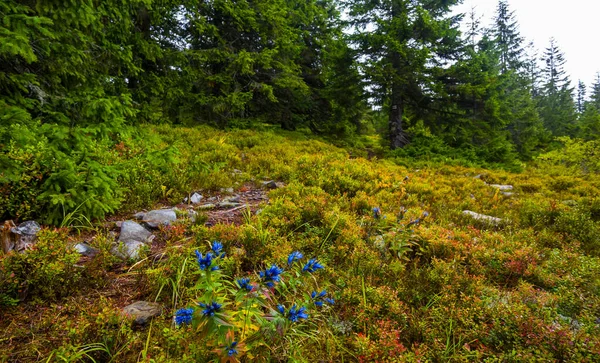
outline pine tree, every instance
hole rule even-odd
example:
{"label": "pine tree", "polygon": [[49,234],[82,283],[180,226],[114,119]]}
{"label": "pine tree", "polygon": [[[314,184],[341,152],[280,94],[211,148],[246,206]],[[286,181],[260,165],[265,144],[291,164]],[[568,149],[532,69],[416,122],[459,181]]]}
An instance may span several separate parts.
{"label": "pine tree", "polygon": [[590,104],[598,110],[600,110],[600,73],[598,73],[594,82],[592,85],[592,89],[590,97]]}
{"label": "pine tree", "polygon": [[586,87],[584,83],[580,80],[579,79],[577,90],[577,113],[582,114],[584,110],[585,105],[586,91]]}
{"label": "pine tree", "polygon": [[458,3],[458,0],[435,0],[423,1],[401,0],[347,0],[345,4],[349,10],[350,24],[353,30],[352,41],[358,49],[359,56],[364,62],[364,71],[369,83],[373,98],[389,110],[389,135],[391,147],[395,149],[407,145],[408,139],[404,129],[403,122],[408,110],[419,112],[425,110],[435,94],[436,84],[435,73],[443,63],[455,54],[459,44],[458,17],[450,17],[450,7]]}
{"label": "pine tree", "polygon": [[501,73],[505,73],[509,70],[519,70],[522,66],[522,62],[523,46],[522,48],[523,39],[520,35],[518,29],[518,24],[516,20],[514,12],[510,11],[506,0],[500,0],[497,6],[492,32],[496,45],[500,52]]}
{"label": "pine tree", "polygon": [[539,111],[546,128],[555,136],[573,136],[576,132],[576,107],[573,98],[573,90],[570,85],[570,80],[564,69],[565,61],[564,55],[558,47],[554,38],[551,38],[549,46],[544,53],[543,61],[545,62],[545,67],[543,71],[543,80],[542,95],[539,101]]}

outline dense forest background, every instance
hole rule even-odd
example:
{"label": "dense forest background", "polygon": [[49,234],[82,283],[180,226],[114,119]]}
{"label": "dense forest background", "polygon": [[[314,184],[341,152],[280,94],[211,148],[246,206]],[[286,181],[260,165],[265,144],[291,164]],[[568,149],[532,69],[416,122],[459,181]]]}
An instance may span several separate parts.
{"label": "dense forest background", "polygon": [[[477,14],[453,15],[452,9],[460,0],[348,0],[170,1],[135,0],[103,1],[7,1],[0,2],[0,195],[1,218],[37,216],[42,210],[51,222],[80,207],[92,218],[114,210],[118,204],[119,178],[132,178],[99,151],[108,148],[122,151],[125,140],[136,137],[137,126],[151,124],[195,125],[206,124],[222,128],[252,128],[272,124],[287,130],[308,129],[313,133],[341,139],[363,134],[382,134],[391,155],[412,157],[443,155],[480,163],[514,165],[556,147],[557,136],[593,140],[600,138],[600,74],[592,85],[574,84],[564,71],[565,57],[553,39],[541,54],[519,34],[518,25],[506,1],[499,1],[493,24],[481,24]],[[148,152],[148,162],[164,162],[167,156]],[[460,31],[461,22],[468,24],[468,32]]]}

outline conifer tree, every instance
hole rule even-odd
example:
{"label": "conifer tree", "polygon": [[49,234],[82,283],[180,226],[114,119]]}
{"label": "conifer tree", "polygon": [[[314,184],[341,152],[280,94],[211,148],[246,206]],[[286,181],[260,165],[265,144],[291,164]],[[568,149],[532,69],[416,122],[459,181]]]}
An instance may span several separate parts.
{"label": "conifer tree", "polygon": [[518,29],[518,24],[516,20],[514,12],[510,12],[507,0],[500,0],[497,5],[496,14],[494,18],[494,23],[492,27],[492,32],[497,47],[498,47],[500,56],[501,72],[504,73],[510,70],[519,70],[522,66],[522,59],[523,49],[522,45],[523,39],[520,35]]}
{"label": "conifer tree", "polygon": [[459,41],[458,21],[460,17],[450,15],[451,7],[460,2],[456,0],[430,0],[426,1],[400,0],[349,0],[345,1],[349,11],[349,24],[353,30],[352,41],[357,48],[359,58],[364,61],[364,71],[374,98],[389,111],[389,141],[392,148],[401,148],[409,142],[402,123],[407,110],[424,111],[435,96],[436,82],[435,75],[437,68],[455,54]]}
{"label": "conifer tree", "polygon": [[564,69],[565,61],[564,55],[558,47],[554,38],[551,38],[549,46],[544,53],[543,59],[545,66],[543,73],[543,79],[542,96],[539,102],[539,111],[546,128],[555,136],[573,136],[576,132],[575,114],[576,108],[573,98],[573,90],[570,85],[570,80]]}
{"label": "conifer tree", "polygon": [[586,87],[584,83],[580,80],[579,79],[577,90],[577,110],[578,114],[582,114],[584,110],[585,106],[586,91]]}
{"label": "conifer tree", "polygon": [[598,73],[594,82],[592,85],[592,88],[590,96],[590,104],[598,110],[600,110],[600,73]]}

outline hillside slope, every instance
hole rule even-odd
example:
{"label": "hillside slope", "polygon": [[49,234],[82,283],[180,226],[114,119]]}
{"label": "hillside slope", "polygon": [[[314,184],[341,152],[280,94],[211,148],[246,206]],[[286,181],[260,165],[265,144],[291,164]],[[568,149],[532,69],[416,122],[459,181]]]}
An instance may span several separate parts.
{"label": "hillside slope", "polygon": [[[0,360],[9,362],[84,361],[108,362],[287,361],[377,361],[382,362],[451,361],[597,361],[600,351],[600,179],[593,175],[566,175],[563,169],[540,164],[519,174],[446,165],[410,167],[411,160],[367,159],[368,152],[351,152],[298,134],[249,131],[223,132],[208,128],[187,129],[164,126],[145,130],[143,138],[122,144],[116,149],[99,150],[100,162],[127,170],[119,178],[119,213],[93,223],[78,213],[64,216],[62,229],[43,228],[30,252],[0,255],[0,330],[8,332],[0,340]],[[135,258],[119,259],[113,251],[120,227],[134,212],[178,205],[177,221],[150,231],[153,236]],[[156,302],[163,312],[141,327],[121,310],[137,301]],[[81,256],[72,246],[85,240],[96,251],[93,257]],[[466,210],[502,219],[492,222],[463,214]],[[181,203],[195,192],[204,196],[198,204]]]}

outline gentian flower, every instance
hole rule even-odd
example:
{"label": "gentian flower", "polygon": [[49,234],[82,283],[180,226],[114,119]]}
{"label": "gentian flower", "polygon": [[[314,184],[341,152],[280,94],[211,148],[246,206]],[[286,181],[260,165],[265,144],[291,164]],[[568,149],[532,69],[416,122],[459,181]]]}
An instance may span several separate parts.
{"label": "gentian flower", "polygon": [[237,354],[238,353],[236,349],[234,348],[237,346],[237,342],[234,341],[228,346],[224,349],[227,351],[227,355],[230,357]]}
{"label": "gentian flower", "polygon": [[205,309],[201,312],[204,316],[211,317],[215,315],[215,313],[219,311],[222,306],[222,305],[218,303],[215,301],[211,302],[213,303],[206,304],[202,303],[198,303],[198,305]]}
{"label": "gentian flower", "polygon": [[334,305],[335,301],[334,299],[330,298],[325,298],[325,300],[328,304],[333,305]]}
{"label": "gentian flower", "polygon": [[289,311],[287,315],[288,319],[292,322],[296,322],[300,319],[308,319],[308,315],[306,312],[306,308],[304,307],[297,308],[294,304],[291,309]]}
{"label": "gentian flower", "polygon": [[259,275],[261,279],[266,283],[264,284],[270,288],[272,288],[273,287],[275,283],[280,281],[280,275],[283,271],[283,269],[279,268],[277,265],[273,264],[272,266],[264,271],[260,271]]}
{"label": "gentian flower", "polygon": [[285,315],[285,307],[284,309],[283,305],[277,305],[277,310],[283,315]]}
{"label": "gentian flower", "polygon": [[293,251],[288,257],[288,261],[287,259],[288,266],[291,266],[295,260],[296,262],[304,257],[302,253],[298,251]]}
{"label": "gentian flower", "polygon": [[325,267],[319,263],[316,259],[310,259],[305,265],[302,270],[303,272],[307,272],[312,273],[319,269],[323,269]]}
{"label": "gentian flower", "polygon": [[375,219],[379,219],[379,218],[381,215],[381,211],[379,207],[374,207],[373,210],[373,215]]}
{"label": "gentian flower", "polygon": [[223,245],[221,242],[217,241],[213,241],[211,245],[212,250],[217,257],[224,258],[225,256],[225,252],[221,251],[223,250]]}
{"label": "gentian flower", "polygon": [[[207,253],[205,257],[203,256],[204,255],[197,250],[196,249],[195,253],[197,257],[197,261],[199,266],[201,270],[204,270],[211,266],[213,258],[213,256],[211,252]],[[210,271],[215,270],[214,266]],[[215,268],[218,269],[218,268],[219,267]]]}
{"label": "gentian flower", "polygon": [[250,283],[250,279],[248,278],[243,278],[236,280],[236,281],[240,289],[244,289],[250,291],[252,291],[253,287]]}
{"label": "gentian flower", "polygon": [[318,293],[315,291],[314,290],[311,294],[311,298],[316,301],[313,303],[318,307],[322,307],[324,304],[324,300],[326,301],[327,299],[323,299],[327,294],[326,290],[321,291],[323,292]]}
{"label": "gentian flower", "polygon": [[175,318],[176,325],[178,326],[191,323],[193,315],[194,310],[191,308],[183,308],[176,311]]}

